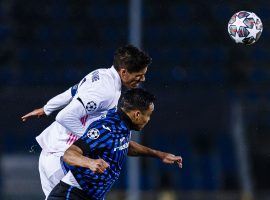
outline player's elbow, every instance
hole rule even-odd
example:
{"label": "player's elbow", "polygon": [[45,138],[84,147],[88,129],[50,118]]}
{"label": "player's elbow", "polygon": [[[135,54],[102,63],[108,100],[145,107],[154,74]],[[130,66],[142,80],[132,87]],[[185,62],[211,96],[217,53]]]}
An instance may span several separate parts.
{"label": "player's elbow", "polygon": [[137,152],[135,147],[135,143],[136,142],[130,141],[128,149],[128,151],[127,155],[130,156],[137,156]]}
{"label": "player's elbow", "polygon": [[[55,119],[56,121],[64,127],[68,129],[69,129],[70,120],[68,114],[64,113],[65,112],[60,111],[57,115]],[[72,132],[75,130],[71,130]]]}
{"label": "player's elbow", "polygon": [[56,115],[56,116],[55,120],[59,123],[62,124],[64,120],[63,119],[63,115],[61,111]]}
{"label": "player's elbow", "polygon": [[75,145],[71,145],[65,152],[63,156],[63,161],[72,166],[76,166],[78,165],[77,161],[78,163],[78,158],[80,158],[83,154],[82,150],[78,147]]}
{"label": "player's elbow", "polygon": [[72,121],[74,117],[72,116],[75,115],[71,113],[74,111],[71,111],[70,107],[66,107],[57,114],[55,120],[62,125],[65,126],[65,124],[66,124],[70,123],[71,119]]}
{"label": "player's elbow", "polygon": [[70,165],[73,165],[74,156],[75,158],[77,153],[75,147],[74,149],[74,145],[73,145],[69,147],[65,152],[63,156],[63,158],[64,162],[65,162]]}
{"label": "player's elbow", "polygon": [[63,161],[70,165],[72,165],[72,150],[68,149],[67,149],[64,154],[63,157]]}

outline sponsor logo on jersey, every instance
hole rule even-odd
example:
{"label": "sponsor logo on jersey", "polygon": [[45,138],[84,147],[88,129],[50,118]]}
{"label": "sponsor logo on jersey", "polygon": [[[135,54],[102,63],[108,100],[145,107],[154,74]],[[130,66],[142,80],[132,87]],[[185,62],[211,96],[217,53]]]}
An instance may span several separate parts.
{"label": "sponsor logo on jersey", "polygon": [[125,139],[125,137],[123,137],[120,139],[120,143],[122,143]]}
{"label": "sponsor logo on jersey", "polygon": [[123,137],[121,138],[120,139],[120,144],[122,144],[118,147],[116,147],[115,146],[114,151],[121,150],[123,150],[127,148],[128,148],[129,144],[129,142],[127,142],[123,144],[121,143],[125,142],[125,139],[127,138]]}
{"label": "sponsor logo on jersey", "polygon": [[122,145],[118,147],[116,147],[115,146],[114,151],[120,150],[120,151],[125,149],[128,148],[129,144],[129,142],[127,142]]}
{"label": "sponsor logo on jersey", "polygon": [[97,139],[99,137],[100,133],[98,129],[94,128],[92,129],[90,129],[87,134],[87,138],[88,137],[91,139]]}

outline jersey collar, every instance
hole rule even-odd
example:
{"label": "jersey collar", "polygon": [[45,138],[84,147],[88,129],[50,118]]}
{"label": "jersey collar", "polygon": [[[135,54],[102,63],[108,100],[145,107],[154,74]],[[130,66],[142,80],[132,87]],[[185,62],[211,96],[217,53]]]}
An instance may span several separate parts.
{"label": "jersey collar", "polygon": [[119,91],[121,90],[122,82],[121,84],[121,79],[119,74],[114,67],[113,65],[110,69],[109,67],[109,69],[111,72],[115,80],[116,86]]}

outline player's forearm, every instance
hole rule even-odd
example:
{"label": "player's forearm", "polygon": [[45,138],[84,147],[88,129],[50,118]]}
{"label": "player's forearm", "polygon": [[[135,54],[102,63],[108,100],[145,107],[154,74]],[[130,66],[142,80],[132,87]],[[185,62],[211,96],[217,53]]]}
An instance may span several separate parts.
{"label": "player's forearm", "polygon": [[137,143],[133,141],[130,141],[128,151],[128,155],[131,156],[145,156],[149,157],[162,158],[162,157],[164,153],[165,152],[163,152],[153,149],[150,148]]}
{"label": "player's forearm", "polygon": [[44,107],[44,112],[47,114],[45,115],[50,115],[51,113],[64,107],[72,100],[72,96],[71,89],[73,88],[69,88],[69,89],[62,93],[54,97],[48,101]]}
{"label": "player's forearm", "polygon": [[87,157],[83,156],[83,154],[82,150],[78,147],[74,145],[73,145],[69,148],[68,148],[64,154],[63,159],[66,163],[72,166],[81,167],[89,168],[89,163],[91,163],[91,159]]}

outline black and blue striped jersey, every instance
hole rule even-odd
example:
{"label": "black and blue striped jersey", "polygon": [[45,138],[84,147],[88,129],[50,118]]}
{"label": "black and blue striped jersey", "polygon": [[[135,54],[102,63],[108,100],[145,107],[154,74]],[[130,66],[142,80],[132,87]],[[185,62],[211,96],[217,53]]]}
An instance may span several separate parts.
{"label": "black and blue striped jersey", "polygon": [[129,117],[124,113],[120,110],[112,109],[108,111],[108,112],[105,118],[99,120],[92,123],[87,129],[84,135],[78,140],[74,144],[83,150],[83,155],[88,157],[92,159],[97,159],[101,158],[109,164],[109,166],[104,173],[100,174],[96,173],[93,173],[90,169],[81,167],[74,167],[70,166],[70,170],[81,188],[89,198],[97,200],[102,200],[113,184],[118,178],[124,162],[127,156],[129,142],[130,140],[130,131],[132,128],[132,123]]}

